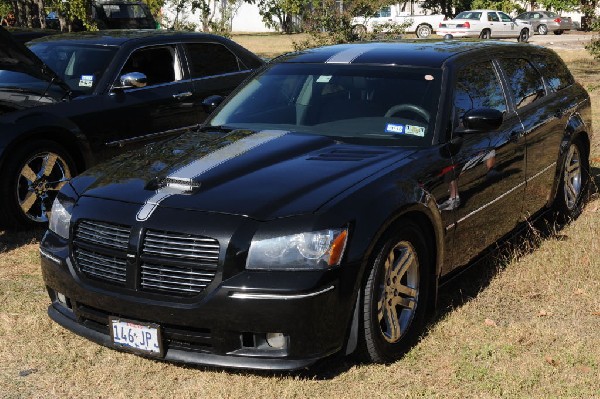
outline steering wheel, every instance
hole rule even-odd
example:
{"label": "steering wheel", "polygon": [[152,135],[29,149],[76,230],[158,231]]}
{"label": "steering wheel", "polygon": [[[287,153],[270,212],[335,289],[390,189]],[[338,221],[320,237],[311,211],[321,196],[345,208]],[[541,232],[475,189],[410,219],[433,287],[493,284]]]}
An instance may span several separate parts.
{"label": "steering wheel", "polygon": [[420,116],[428,123],[430,119],[430,114],[423,108],[413,104],[398,104],[390,107],[385,114],[384,117],[390,117],[397,113],[401,111],[410,111]]}

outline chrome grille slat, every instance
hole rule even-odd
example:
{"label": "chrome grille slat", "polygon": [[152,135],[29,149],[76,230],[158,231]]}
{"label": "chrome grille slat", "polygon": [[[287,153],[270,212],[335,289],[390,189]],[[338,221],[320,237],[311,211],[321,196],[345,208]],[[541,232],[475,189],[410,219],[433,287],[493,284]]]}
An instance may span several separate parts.
{"label": "chrome grille slat", "polygon": [[192,271],[183,269],[179,271],[172,268],[169,270],[159,266],[155,266],[147,264],[144,264],[144,272],[149,274],[153,272],[156,273],[161,273],[167,271],[174,275],[179,274],[186,276],[191,276],[206,277],[210,278],[214,277],[214,272],[206,272],[191,270]]}
{"label": "chrome grille slat", "polygon": [[130,231],[128,227],[93,221],[84,220],[79,222],[76,228],[75,235],[76,240],[78,240],[92,244],[122,250],[126,250],[128,246]]}
{"label": "chrome grille slat", "polygon": [[114,257],[107,256],[77,248],[74,253],[76,262],[80,269],[86,276],[103,280],[124,284],[126,280],[126,260]]}

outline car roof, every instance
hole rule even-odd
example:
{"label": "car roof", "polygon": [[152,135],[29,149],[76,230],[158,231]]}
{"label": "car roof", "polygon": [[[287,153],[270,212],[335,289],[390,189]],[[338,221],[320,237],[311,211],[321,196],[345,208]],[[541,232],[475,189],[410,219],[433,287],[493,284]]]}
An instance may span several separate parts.
{"label": "car roof", "polygon": [[359,43],[336,45],[305,50],[280,56],[271,62],[278,63],[315,63],[350,64],[397,65],[439,68],[449,59],[461,54],[481,51],[486,52],[499,52],[515,47],[519,48],[518,52],[523,52],[524,48],[523,44],[494,41],[442,40],[413,40],[409,41]]}
{"label": "car roof", "polygon": [[224,42],[224,39],[220,36],[205,33],[181,31],[177,31],[154,29],[141,29],[137,30],[127,29],[121,30],[113,30],[89,31],[59,34],[45,37],[32,41],[33,43],[48,42],[68,42],[72,44],[86,44],[109,45],[119,46],[131,41],[142,42],[147,41],[152,43],[159,42],[194,40],[203,39],[203,40]]}

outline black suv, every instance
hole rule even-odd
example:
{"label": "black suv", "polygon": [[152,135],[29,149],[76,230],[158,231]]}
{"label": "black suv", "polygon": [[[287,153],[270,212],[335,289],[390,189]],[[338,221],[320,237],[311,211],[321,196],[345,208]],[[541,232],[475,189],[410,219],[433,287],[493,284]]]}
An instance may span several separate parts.
{"label": "black suv", "polygon": [[461,267],[520,225],[529,216],[553,208],[572,218],[581,212],[589,179],[589,153],[592,130],[590,97],[554,52],[537,46],[502,42],[419,41],[392,43],[364,43],[312,49],[279,57],[247,81],[198,129],[146,150],[122,156],[91,169],[64,186],[54,202],[49,230],[40,244],[43,277],[50,296],[49,316],[63,326],[100,344],[172,361],[233,367],[291,369],[304,368],[334,353],[355,353],[367,361],[390,362],[399,358],[420,335],[439,287]]}
{"label": "black suv", "polygon": [[178,129],[197,126],[208,116],[201,102],[212,95],[227,95],[254,69],[264,64],[258,57],[230,40],[214,35],[154,30],[84,32],[44,37],[24,45],[15,41],[8,32],[0,28],[0,224],[7,226],[46,223],[54,196],[66,180],[100,160],[137,145],[178,133]]}

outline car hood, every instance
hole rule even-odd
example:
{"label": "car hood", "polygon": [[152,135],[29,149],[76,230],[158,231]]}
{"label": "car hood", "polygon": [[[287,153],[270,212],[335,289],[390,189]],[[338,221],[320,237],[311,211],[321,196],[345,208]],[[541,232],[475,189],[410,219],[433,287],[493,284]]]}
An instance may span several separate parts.
{"label": "car hood", "polygon": [[206,131],[190,132],[172,140],[147,147],[138,152],[124,155],[91,169],[71,182],[73,187],[79,195],[140,204],[137,221],[145,221],[160,207],[240,215],[262,220],[315,212],[334,197],[384,168],[407,157],[414,149],[345,143],[330,137],[275,130],[254,131],[236,130],[228,133]]}
{"label": "car hood", "polygon": [[56,83],[68,93],[70,92],[69,86],[48,66],[23,44],[15,40],[8,31],[0,26],[0,70],[4,70],[23,73],[27,74],[36,78]]}

